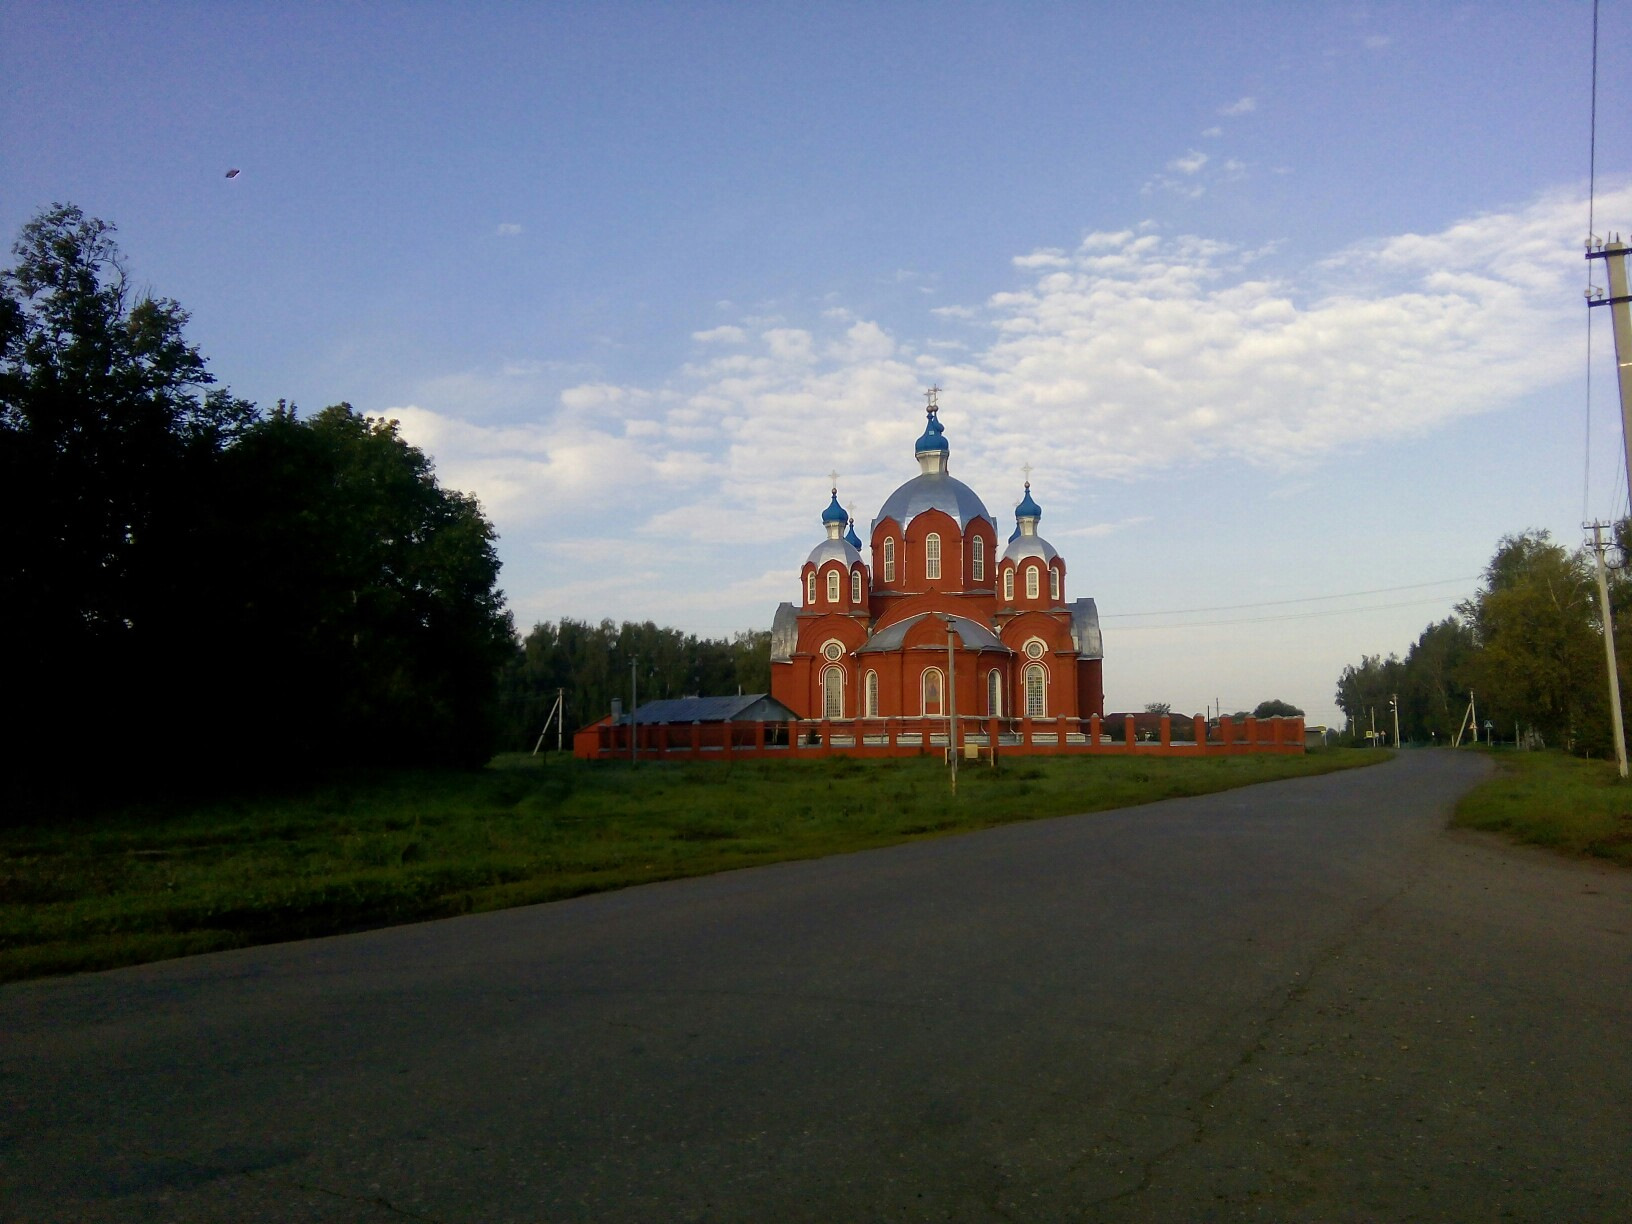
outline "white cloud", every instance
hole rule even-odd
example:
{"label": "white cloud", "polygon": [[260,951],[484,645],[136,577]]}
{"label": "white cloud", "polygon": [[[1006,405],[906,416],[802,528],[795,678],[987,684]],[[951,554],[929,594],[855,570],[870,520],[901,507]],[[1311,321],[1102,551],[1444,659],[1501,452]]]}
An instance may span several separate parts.
{"label": "white cloud", "polygon": [[1369,35],[1364,38],[1362,44],[1367,50],[1378,50],[1388,47],[1392,41],[1392,37],[1385,35]]}
{"label": "white cloud", "polygon": [[[1497,410],[1579,373],[1579,196],[1562,191],[1506,212],[1354,245],[1304,268],[1266,275],[1262,249],[1246,250],[1197,235],[1164,235],[1145,226],[1087,233],[1072,250],[1041,249],[1014,259],[1014,281],[977,306],[941,308],[935,314],[972,323],[965,349],[843,314],[742,334],[743,351],[717,351],[645,387],[591,378],[545,393],[555,370],[516,361],[516,376],[441,380],[440,398],[392,410],[408,439],[433,455],[444,484],[476,493],[508,541],[509,556],[530,557],[512,593],[519,616],[549,614],[540,600],[665,618],[660,592],[697,590],[700,574],[781,573],[818,534],[829,466],[841,471],[840,496],[865,531],[881,499],[911,473],[910,444],[922,427],[922,387],[937,381],[956,472],[998,507],[1019,492],[1021,463],[1038,464],[1033,479],[1061,538],[1133,529],[1140,521],[1093,511],[1094,485],[1229,460],[1281,473],[1283,487],[1298,488],[1311,464],[1386,439],[1424,435],[1463,417]],[[513,381],[536,397],[514,423],[486,424],[488,393]],[[1603,215],[1632,214],[1632,185],[1599,189]],[[594,575],[569,565],[568,543],[598,558]],[[549,566],[558,590],[532,573]]]}
{"label": "white cloud", "polygon": [[1217,113],[1223,116],[1233,117],[1251,113],[1257,109],[1256,99],[1250,96],[1244,96],[1235,102],[1219,108]]}
{"label": "white cloud", "polygon": [[1193,175],[1199,172],[1209,160],[1209,155],[1192,149],[1186,155],[1168,162],[1166,167],[1170,170],[1187,175]]}
{"label": "white cloud", "polygon": [[1203,138],[1216,138],[1222,136],[1223,132],[1222,128],[1218,126],[1213,126],[1203,130],[1200,134]]}
{"label": "white cloud", "polygon": [[690,338],[700,343],[718,343],[741,344],[746,342],[747,334],[742,328],[732,325],[721,325],[711,329],[693,332]]}
{"label": "white cloud", "polygon": [[495,232],[496,236],[505,237],[510,237],[517,236],[525,232],[523,226],[517,223],[509,222],[498,224]]}

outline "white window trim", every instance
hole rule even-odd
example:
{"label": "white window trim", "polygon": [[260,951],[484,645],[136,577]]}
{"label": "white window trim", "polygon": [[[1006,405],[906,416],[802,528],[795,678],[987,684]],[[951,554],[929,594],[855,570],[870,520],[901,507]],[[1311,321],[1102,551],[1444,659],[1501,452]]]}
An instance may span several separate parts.
{"label": "white window trim", "polygon": [[866,717],[878,717],[878,675],[876,671],[870,670],[865,674],[864,687]]}
{"label": "white window trim", "polygon": [[1057,568],[1050,567],[1050,596],[1053,601],[1058,602],[1061,598],[1060,572]]}
{"label": "white window trim", "polygon": [[841,586],[839,573],[837,569],[830,569],[827,575],[827,597],[829,603],[837,604],[840,600],[841,592]]}
{"label": "white window trim", "polygon": [[851,602],[858,606],[863,602],[863,591],[861,570],[852,570],[851,577]]}
{"label": "white window trim", "polygon": [[985,560],[984,555],[984,539],[976,534],[971,541],[972,559],[972,581],[977,584],[982,583],[984,579]]}
{"label": "white window trim", "polygon": [[[1031,663],[1025,668],[1024,677],[1025,709],[1027,718],[1046,718],[1048,707],[1048,669],[1040,663]],[[1034,676],[1041,678],[1037,693],[1038,701],[1038,708],[1034,713],[1032,698],[1033,694],[1032,681]]]}
{"label": "white window trim", "polygon": [[894,538],[886,538],[883,547],[884,582],[891,583],[895,581],[896,552]]}
{"label": "white window trim", "polygon": [[[824,719],[842,719],[845,705],[844,698],[845,673],[841,666],[833,665],[825,668],[822,673],[822,713]],[[836,714],[830,713],[828,700],[830,684],[836,678],[838,710]]]}
{"label": "white window trim", "polygon": [[1004,601],[1012,603],[1014,597],[1014,572],[1012,568],[1005,568],[1003,575],[1003,581]]}
{"label": "white window trim", "polygon": [[[924,670],[920,677],[920,714],[925,717],[939,717],[944,716],[947,706],[945,675],[939,668],[931,667]],[[931,714],[927,703],[928,681],[932,675],[937,678],[939,694],[938,709]]]}
{"label": "white window trim", "polygon": [[816,576],[813,570],[807,577],[806,590],[806,606],[814,606],[816,603]]}
{"label": "white window trim", "polygon": [[938,581],[941,577],[941,538],[939,534],[931,532],[925,537],[925,575],[926,581]]}
{"label": "white window trim", "polygon": [[1040,589],[1039,568],[1034,564],[1026,565],[1026,599],[1039,599]]}
{"label": "white window trim", "polygon": [[997,718],[1002,718],[1003,695],[1001,673],[998,669],[991,669],[988,674],[987,685],[987,693],[988,717]]}

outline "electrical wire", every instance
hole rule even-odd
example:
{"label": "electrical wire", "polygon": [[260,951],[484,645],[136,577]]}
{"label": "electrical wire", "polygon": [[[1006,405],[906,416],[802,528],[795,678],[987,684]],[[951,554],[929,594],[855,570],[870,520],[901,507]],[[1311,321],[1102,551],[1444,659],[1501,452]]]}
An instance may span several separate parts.
{"label": "electrical wire", "polygon": [[1161,611],[1147,611],[1101,615],[1101,620],[1156,616],[1174,616],[1281,606],[1330,600],[1354,598],[1477,581],[1483,575],[1472,575],[1428,582],[1337,594],[1258,602]]}
{"label": "electrical wire", "polygon": [[[1595,205],[1596,122],[1599,0],[1593,0],[1589,137],[1589,212],[1586,248],[1590,255],[1594,241]],[[1583,525],[1590,520],[1590,481],[1592,449],[1592,309],[1586,311],[1587,319],[1585,399],[1585,451],[1583,485]],[[1591,274],[1589,261],[1588,286],[1589,294],[1591,289]]]}
{"label": "electrical wire", "polygon": [[1354,608],[1339,608],[1261,617],[1236,618],[1223,620],[1182,622],[1168,625],[1120,625],[1115,627],[1115,633],[1188,631],[1196,628],[1254,624],[1311,619],[1345,615],[1354,615],[1394,609],[1442,604],[1444,597],[1433,597]]}

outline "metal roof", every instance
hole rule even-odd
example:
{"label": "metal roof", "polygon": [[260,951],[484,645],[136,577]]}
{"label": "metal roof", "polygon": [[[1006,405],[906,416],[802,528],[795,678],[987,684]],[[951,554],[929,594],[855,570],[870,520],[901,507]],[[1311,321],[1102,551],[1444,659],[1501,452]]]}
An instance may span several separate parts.
{"label": "metal roof", "polygon": [[928,510],[937,509],[949,514],[963,531],[977,518],[985,518],[996,530],[996,523],[978,495],[967,485],[944,472],[933,472],[918,475],[895,490],[886,501],[873,521],[870,530],[874,532],[884,519],[893,519],[904,532],[913,517]]}
{"label": "metal roof", "polygon": [[[952,615],[952,626],[964,646],[971,649],[1013,653],[989,628],[969,618]],[[940,614],[923,613],[892,624],[876,634],[858,650],[858,654],[885,652],[900,649],[905,637],[912,627],[931,615],[940,618]]]}
{"label": "metal roof", "polygon": [[[641,706],[635,713],[634,721],[640,725],[676,723],[740,721],[786,721],[797,717],[792,711],[766,693],[708,697],[691,697],[653,701]],[[621,721],[628,722],[626,715]]]}

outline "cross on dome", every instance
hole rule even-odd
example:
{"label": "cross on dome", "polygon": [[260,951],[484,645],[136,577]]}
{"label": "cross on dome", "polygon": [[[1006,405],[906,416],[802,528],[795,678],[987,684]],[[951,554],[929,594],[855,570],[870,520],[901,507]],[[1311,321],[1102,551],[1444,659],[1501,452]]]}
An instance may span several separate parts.
{"label": "cross on dome", "polygon": [[926,414],[933,415],[938,409],[938,403],[937,398],[941,389],[937,385],[933,385],[924,392],[927,401],[926,410]]}

